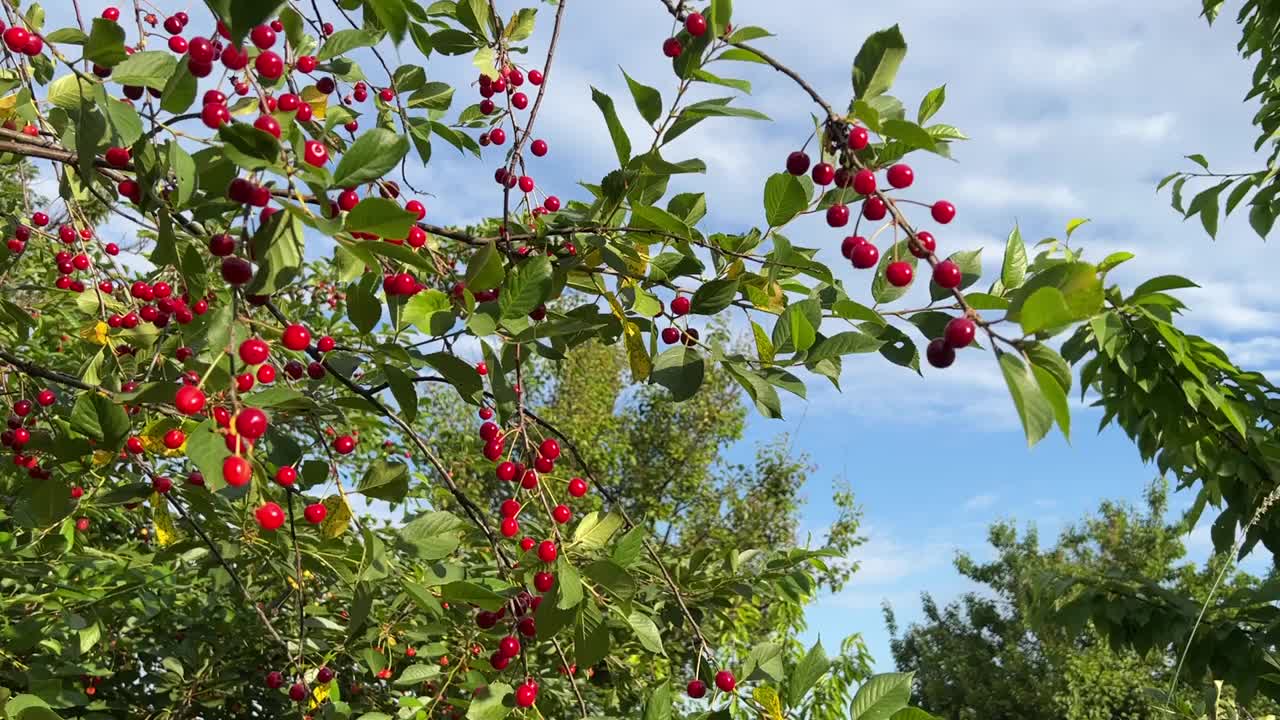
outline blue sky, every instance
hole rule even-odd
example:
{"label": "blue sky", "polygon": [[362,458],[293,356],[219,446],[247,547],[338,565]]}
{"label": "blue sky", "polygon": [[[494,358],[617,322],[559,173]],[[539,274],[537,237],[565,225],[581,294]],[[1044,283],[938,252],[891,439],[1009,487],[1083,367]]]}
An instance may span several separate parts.
{"label": "blue sky", "polygon": [[[1074,237],[1095,259],[1122,248],[1139,256],[1111,276],[1125,284],[1164,272],[1190,275],[1203,288],[1181,294],[1192,307],[1188,326],[1224,345],[1241,364],[1267,372],[1280,361],[1280,299],[1262,272],[1269,250],[1242,221],[1227,221],[1215,244],[1193,223],[1183,224],[1153,187],[1190,152],[1205,152],[1218,170],[1254,170],[1252,105],[1242,104],[1250,69],[1235,53],[1234,5],[1213,30],[1197,17],[1199,2],[1077,0],[1070,3],[1028,3],[1016,0],[918,0],[870,5],[828,0],[793,2],[736,0],[734,23],[761,25],[779,35],[758,44],[799,71],[838,107],[848,102],[850,63],[865,35],[899,22],[910,48],[894,91],[911,109],[929,89],[946,82],[948,102],[936,120],[961,127],[973,139],[954,148],[956,163],[928,156],[915,160],[917,199],[950,198],[960,210],[956,221],[937,234],[941,253],[985,246],[988,272],[994,268],[1005,236],[1016,221],[1029,241],[1058,234],[1073,216],[1094,219]],[[983,556],[987,524],[1001,517],[1037,524],[1045,538],[1107,498],[1137,499],[1156,471],[1142,465],[1132,445],[1115,430],[1096,435],[1097,414],[1077,407],[1072,444],[1056,435],[1028,450],[991,355],[969,350],[950,370],[918,376],[871,356],[847,361],[840,395],[824,381],[813,381],[808,401],[788,400],[784,422],[754,418],[734,457],[747,460],[755,443],[786,431],[818,467],[804,491],[809,500],[802,527],[820,534],[830,520],[824,501],[835,478],[849,481],[864,509],[868,542],[853,555],[863,566],[844,591],[816,602],[808,618],[830,649],[849,633],[862,632],[881,670],[892,667],[879,604],[888,599],[905,623],[918,616],[918,594],[927,590],[943,601],[969,589],[949,565],[957,549]],[[671,98],[676,83],[659,51],[671,22],[658,0],[617,2],[569,0],[565,27],[536,134],[551,145],[549,156],[530,162],[538,187],[563,199],[586,196],[575,181],[595,182],[616,163],[605,125],[591,99],[591,85],[612,95],[635,142],[652,137],[631,104],[619,66]],[[716,71],[753,81],[754,94],[737,102],[771,114],[773,122],[713,119],[681,137],[667,158],[703,157],[709,172],[672,184],[672,190],[707,189],[709,214],[703,228],[736,231],[763,224],[760,188],[811,130],[808,99],[780,73],[743,62]],[[501,157],[493,151],[478,160],[437,142],[431,165],[411,171],[415,185],[429,189],[428,219],[439,224],[464,223],[500,212],[501,194],[490,178]],[[810,217],[787,233],[795,243],[818,247],[857,297],[869,298],[870,273],[855,274],[837,255],[841,234]],[[457,82],[475,77],[469,58],[431,57],[427,77]],[[546,47],[553,7],[541,4],[539,28],[529,43],[536,53]],[[1199,557],[1208,549],[1206,527],[1199,527],[1188,540]],[[67,8],[51,7],[51,27],[72,23]],[[421,56],[408,47],[400,61],[418,64]],[[460,90],[454,110],[473,100]],[[519,5],[496,0],[505,15]]]}

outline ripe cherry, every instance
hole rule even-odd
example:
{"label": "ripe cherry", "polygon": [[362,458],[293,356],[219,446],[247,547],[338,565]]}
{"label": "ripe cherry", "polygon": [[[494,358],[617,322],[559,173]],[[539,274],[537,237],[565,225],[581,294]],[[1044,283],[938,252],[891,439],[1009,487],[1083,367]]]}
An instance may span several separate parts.
{"label": "ripe cherry", "polygon": [[694,699],[699,699],[704,697],[707,692],[707,685],[701,680],[695,679],[688,682],[686,689],[688,696]]}
{"label": "ripe cherry", "polygon": [[512,658],[518,656],[521,650],[521,645],[518,638],[512,635],[509,635],[502,638],[499,643],[498,649],[504,657]]}
{"label": "ripe cherry", "polygon": [[876,190],[877,184],[876,178],[874,174],[871,170],[864,169],[856,172],[853,178],[853,187],[856,192],[862,195],[870,195]]}
{"label": "ripe cherry", "polygon": [[340,454],[346,455],[354,451],[356,443],[355,439],[348,435],[341,435],[333,440],[333,449]]}
{"label": "ripe cherry", "polygon": [[284,65],[283,61],[279,55],[272,51],[267,50],[258,55],[255,61],[255,70],[264,78],[270,80],[274,80],[278,78],[282,75]]}
{"label": "ripe cherry", "polygon": [[306,349],[310,344],[311,335],[307,328],[299,324],[292,324],[285,328],[283,335],[282,342],[286,348],[296,351],[301,351]]}
{"label": "ripe cherry", "polygon": [[[295,702],[301,702],[305,700],[308,694],[308,690],[305,684],[301,682],[297,682],[289,688],[289,698]],[[267,528],[271,530],[276,528]],[[261,523],[261,519],[259,519],[260,525]]]}
{"label": "ripe cherry", "polygon": [[126,449],[133,454],[139,454],[143,453],[145,449],[139,437],[133,436],[135,437],[129,437],[126,442]]}
{"label": "ripe cherry", "polygon": [[948,224],[953,220],[956,214],[956,209],[953,204],[945,200],[941,200],[933,204],[931,208],[931,214],[934,220],[941,224]]}
{"label": "ripe cherry", "polygon": [[553,438],[545,438],[539,446],[539,452],[542,456],[554,461],[560,456],[561,452],[558,441]]}
{"label": "ripe cherry", "polygon": [[112,166],[117,168],[121,168],[125,167],[129,164],[131,155],[129,149],[124,147],[113,147],[108,148],[105,154],[106,161]]}
{"label": "ripe cherry", "polygon": [[120,16],[120,12],[118,8],[114,7],[107,7],[102,13],[102,18],[114,22],[118,21]]}
{"label": "ripe cherry", "polygon": [[863,202],[862,211],[864,217],[869,220],[876,221],[882,220],[887,215],[887,207],[885,202],[879,196],[868,196]]}
{"label": "ripe cherry", "polygon": [[325,518],[327,514],[327,510],[326,506],[320,503],[313,503],[307,505],[304,510],[304,516],[307,522],[314,525],[320,524]]}
{"label": "ripe cherry", "polygon": [[948,289],[952,289],[960,285],[963,278],[963,272],[955,262],[951,260],[944,260],[935,266],[933,272],[933,281],[941,287]]}
{"label": "ripe cherry", "polygon": [[830,184],[834,180],[835,174],[835,169],[831,164],[823,162],[814,166],[811,173],[812,180],[818,185],[823,186]]}
{"label": "ripe cherry", "polygon": [[572,512],[569,507],[563,504],[559,504],[552,510],[552,516],[555,521],[560,524],[568,523],[572,516]]}
{"label": "ripe cherry", "polygon": [[688,33],[695,37],[699,37],[705,34],[707,30],[707,22],[704,16],[696,11],[688,15],[685,19],[685,28]]}
{"label": "ripe cherry", "polygon": [[568,493],[573,497],[582,497],[588,492],[588,486],[586,481],[581,478],[576,477],[571,479],[568,485]]}
{"label": "ripe cherry", "polygon": [[674,344],[680,340],[681,334],[679,329],[675,327],[666,327],[661,332],[661,337],[663,342],[669,345]]}
{"label": "ripe cherry", "polygon": [[210,103],[203,106],[201,113],[202,121],[207,128],[215,129],[232,120],[228,109],[224,104],[218,103]]}
{"label": "ripe cherry", "polygon": [[904,287],[908,285],[912,282],[914,271],[911,265],[904,261],[897,261],[889,264],[886,269],[886,278],[889,283],[896,287]]}
{"label": "ripe cherry", "polygon": [[270,48],[275,44],[276,38],[276,33],[269,25],[256,25],[250,32],[250,40],[259,48],[265,50]]}
{"label": "ripe cherry", "polygon": [[44,407],[52,406],[56,402],[57,397],[54,391],[50,389],[42,389],[37,395],[36,399],[38,404]]}
{"label": "ripe cherry", "polygon": [[853,267],[860,269],[866,269],[875,266],[879,260],[879,255],[878,248],[869,242],[865,242],[852,249],[850,257]]}
{"label": "ripe cherry", "polygon": [[503,481],[510,482],[514,480],[517,473],[517,469],[515,464],[509,461],[504,461],[497,466],[496,471],[497,478]]}
{"label": "ripe cherry", "polygon": [[947,345],[956,349],[963,348],[971,344],[975,337],[976,331],[976,324],[967,317],[957,317],[949,321],[945,327],[944,336]]}
{"label": "ripe cherry", "polygon": [[726,693],[732,692],[736,687],[736,679],[733,673],[727,670],[723,670],[716,673],[714,680],[717,688]]}
{"label": "ripe cherry", "polygon": [[533,155],[538,157],[542,157],[546,155],[548,150],[548,146],[545,140],[539,139],[535,139],[531,144],[530,148]]}
{"label": "ripe cherry", "polygon": [[518,632],[522,635],[528,637],[532,637],[536,635],[536,623],[532,617],[522,617],[517,623],[516,627]]}
{"label": "ripe cherry", "polygon": [[850,129],[847,143],[850,149],[857,151],[866,148],[869,142],[869,135],[866,128],[859,126],[855,126]]}
{"label": "ripe cherry", "polygon": [[252,407],[246,407],[235,417],[235,429],[238,434],[252,440],[256,440],[266,433],[268,422],[267,416],[262,410]]}
{"label": "ripe cherry", "polygon": [[515,704],[519,707],[532,707],[536,701],[537,695],[537,687],[530,683],[526,682],[516,688],[515,697]]}
{"label": "ripe cherry", "polygon": [[333,680],[335,674],[333,670],[326,666],[322,666],[317,672],[316,677],[316,681],[323,684],[326,684]]}
{"label": "ripe cherry", "polygon": [[310,73],[314,71],[318,64],[317,58],[314,56],[306,55],[296,58],[295,65],[296,69],[304,73]]}
{"label": "ripe cherry", "polygon": [[161,495],[166,494],[172,489],[173,484],[171,479],[165,476],[156,476],[152,478],[152,487],[155,492],[161,494]]}
{"label": "ripe cherry", "polygon": [[186,439],[185,433],[179,429],[170,429],[163,437],[162,441],[166,448],[172,450],[176,450],[182,446]]}
{"label": "ripe cherry", "polygon": [[786,162],[786,168],[789,173],[796,176],[804,175],[808,170],[810,163],[810,158],[804,151],[794,151],[788,155]]}
{"label": "ripe cherry", "polygon": [[283,686],[285,680],[283,674],[278,671],[271,671],[266,675],[265,682],[266,686],[271,689],[278,689]]}
{"label": "ripe cherry", "polygon": [[847,259],[851,259],[853,249],[859,245],[867,242],[865,238],[860,236],[847,236],[842,240],[841,249],[841,254]]}
{"label": "ripe cherry", "polygon": [[677,317],[683,316],[689,313],[691,308],[691,299],[687,296],[678,296],[672,300],[671,307],[672,314]]}
{"label": "ripe cherry", "polygon": [[269,354],[269,346],[265,341],[259,338],[250,338],[243,341],[238,348],[238,354],[241,360],[248,365],[257,365],[265,362]]}
{"label": "ripe cherry", "polygon": [[484,376],[488,374],[487,364],[483,361],[476,363],[475,369],[477,374],[481,376]]}
{"label": "ripe cherry", "polygon": [[296,482],[298,475],[297,470],[291,466],[282,466],[275,472],[275,479],[277,483],[284,487],[290,487]]}
{"label": "ripe cherry", "polygon": [[285,519],[285,515],[280,506],[273,502],[266,502],[255,511],[255,517],[260,527],[265,530],[272,531],[279,529],[284,523]]}
{"label": "ripe cherry", "polygon": [[533,549],[537,543],[533,538],[527,536],[521,539],[520,544],[522,551],[527,552]]}
{"label": "ripe cherry", "polygon": [[664,55],[669,58],[676,58],[682,53],[683,48],[680,42],[677,38],[672,37],[667,39],[663,42],[662,49]]}
{"label": "ripe cherry", "polygon": [[552,195],[545,198],[543,206],[549,212],[557,212],[561,207],[561,202],[557,196]]}
{"label": "ripe cherry", "polygon": [[938,338],[931,341],[926,348],[926,358],[930,365],[940,369],[948,367],[953,364],[956,356],[955,350],[942,338]]}
{"label": "ripe cherry", "polygon": [[846,226],[849,220],[850,214],[848,206],[842,203],[837,203],[827,208],[826,215],[827,224],[831,227],[836,228]]}
{"label": "ripe cherry", "polygon": [[3,33],[3,40],[8,49],[13,52],[22,52],[25,48],[31,34],[25,29],[17,26],[7,28]]}
{"label": "ripe cherry", "polygon": [[535,573],[533,581],[535,589],[539,592],[545,593],[550,591],[554,585],[555,576],[548,572],[541,571]]}
{"label": "ripe cherry", "polygon": [[554,562],[558,555],[558,550],[554,542],[550,540],[544,540],[538,546],[538,556],[541,561],[548,564]]}
{"label": "ripe cherry", "polygon": [[175,407],[181,413],[188,415],[193,415],[199,412],[204,408],[206,400],[205,394],[199,387],[184,385],[177,390],[175,397]]}
{"label": "ripe cherry", "polygon": [[228,457],[224,460],[222,468],[223,478],[226,483],[233,487],[239,487],[248,483],[252,476],[252,469],[250,463],[243,457],[233,455]]}
{"label": "ripe cherry", "polygon": [[908,187],[913,183],[914,177],[914,173],[911,167],[905,164],[898,163],[890,167],[887,173],[887,178],[891,186],[898,189],[902,189]]}
{"label": "ripe cherry", "polygon": [[531,84],[537,86],[542,84],[543,80],[543,74],[540,70],[533,69],[528,72],[528,79]]}
{"label": "ripe cherry", "polygon": [[915,236],[914,241],[910,242],[908,247],[912,255],[920,259],[925,259],[936,250],[936,241],[933,235],[926,231],[918,231]]}

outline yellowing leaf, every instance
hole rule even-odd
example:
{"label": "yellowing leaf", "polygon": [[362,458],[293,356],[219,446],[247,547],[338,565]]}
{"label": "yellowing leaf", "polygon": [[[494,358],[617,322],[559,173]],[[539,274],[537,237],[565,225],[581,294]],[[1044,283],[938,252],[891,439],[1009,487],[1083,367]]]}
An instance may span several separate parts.
{"label": "yellowing leaf", "polygon": [[80,331],[80,337],[92,343],[100,345],[107,345],[109,341],[108,335],[109,325],[101,320],[92,325],[84,328]]}
{"label": "yellowing leaf", "polygon": [[145,428],[139,437],[146,451],[152,454],[158,454],[168,457],[184,456],[187,445],[186,439],[178,448],[170,449],[163,444],[163,436],[169,431],[180,427],[181,423],[177,420],[172,418],[162,418],[151,423]]}
{"label": "yellowing leaf", "polygon": [[312,698],[309,703],[309,707],[314,709],[327,700],[330,694],[330,689],[331,683],[325,683],[314,687],[312,691]]}
{"label": "yellowing leaf", "polygon": [[111,463],[116,456],[114,452],[106,450],[98,450],[93,452],[93,464],[98,467]]}
{"label": "yellowing leaf", "polygon": [[327,513],[319,528],[321,537],[325,539],[333,539],[339,537],[345,532],[352,517],[352,512],[344,497],[340,495],[332,495],[323,500]]}
{"label": "yellowing leaf", "polygon": [[151,500],[153,511],[153,522],[155,526],[157,543],[162,547],[167,546],[177,541],[181,537],[175,525],[166,501],[159,493],[153,493]]}
{"label": "yellowing leaf", "polygon": [[784,720],[781,703],[777,691],[768,687],[760,686],[753,689],[752,694],[753,698],[762,706],[765,712],[761,714],[761,717],[768,720]]}
{"label": "yellowing leaf", "polygon": [[312,107],[313,117],[318,120],[325,119],[327,108],[328,96],[322,93],[312,85],[304,88],[301,94],[302,100]]}
{"label": "yellowing leaf", "polygon": [[0,98],[0,118],[8,118],[14,115],[17,107],[18,94],[15,93],[10,95]]}
{"label": "yellowing leaf", "polygon": [[635,322],[627,322],[624,329],[625,344],[632,373],[635,378],[647,378],[651,374],[652,364],[639,328]]}

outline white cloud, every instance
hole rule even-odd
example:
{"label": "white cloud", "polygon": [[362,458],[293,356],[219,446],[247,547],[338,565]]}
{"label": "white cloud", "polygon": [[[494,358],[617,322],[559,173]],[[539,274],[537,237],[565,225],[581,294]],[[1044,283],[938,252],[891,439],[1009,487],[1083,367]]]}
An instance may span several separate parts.
{"label": "white cloud", "polygon": [[1112,137],[1150,143],[1164,140],[1169,136],[1176,121],[1176,115],[1170,111],[1144,116],[1121,116],[1113,119],[1109,128],[1109,132]]}
{"label": "white cloud", "polygon": [[1058,182],[1048,182],[1003,176],[982,174],[966,176],[952,191],[957,203],[962,203],[966,206],[987,209],[1027,208],[1056,211],[1070,211],[1078,209],[1084,204],[1081,198],[1071,186]]}
{"label": "white cloud", "polygon": [[998,495],[990,493],[984,493],[968,498],[963,505],[964,510],[974,511],[988,508],[994,505],[999,499]]}

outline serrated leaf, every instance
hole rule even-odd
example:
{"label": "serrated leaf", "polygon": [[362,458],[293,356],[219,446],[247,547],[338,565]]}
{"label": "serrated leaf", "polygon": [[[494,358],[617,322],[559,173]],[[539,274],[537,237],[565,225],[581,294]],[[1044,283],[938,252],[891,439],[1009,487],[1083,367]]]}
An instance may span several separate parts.
{"label": "serrated leaf", "polygon": [[1054,411],[1049,401],[1045,396],[1034,376],[1020,359],[1011,353],[1002,353],[999,362],[1001,368],[1030,447],[1045,436],[1054,423]]}
{"label": "serrated leaf", "polygon": [[865,100],[885,93],[890,89],[906,53],[907,46],[898,26],[894,26],[874,33],[866,39],[855,58],[852,76],[852,83],[855,95],[858,99]]}
{"label": "serrated leaf", "polygon": [[1001,270],[1001,282],[1008,291],[1020,287],[1025,278],[1028,260],[1026,246],[1021,236],[1019,227],[1015,225],[1007,238]]}
{"label": "serrated leaf", "polygon": [[406,238],[410,229],[417,220],[417,215],[406,210],[397,202],[383,198],[364,198],[345,216],[343,229],[348,232],[361,232],[374,234],[382,238],[402,240]]}
{"label": "serrated leaf", "polygon": [[497,249],[495,242],[491,240],[488,244],[474,253],[468,261],[464,278],[467,288],[473,293],[479,292],[497,287],[502,281],[505,275],[501,256]]}
{"label": "serrated leaf", "polygon": [[781,227],[807,208],[809,197],[804,185],[798,178],[787,173],[776,173],[767,180],[764,191],[764,205],[766,220],[770,227]]}
{"label": "serrated leaf", "polygon": [[663,655],[665,654],[660,632],[652,617],[639,610],[633,610],[626,618],[627,623],[631,628],[642,647],[651,652]]}
{"label": "serrated leaf", "polygon": [[603,115],[621,167],[626,167],[631,158],[631,144],[626,132],[619,119],[612,99],[606,94],[591,86],[592,99]]}
{"label": "serrated leaf", "polygon": [[410,142],[407,137],[383,128],[373,128],[359,136],[343,155],[334,173],[333,185],[341,187],[357,186],[381,178],[401,161],[410,149]]}
{"label": "serrated leaf", "polygon": [[655,383],[668,389],[676,402],[681,402],[693,396],[702,385],[706,372],[704,360],[697,350],[691,347],[675,347],[662,352],[655,358],[650,378]]}
{"label": "serrated leaf", "polygon": [[859,687],[850,708],[850,720],[888,720],[895,713],[907,706],[910,694],[913,673],[887,673],[873,676]]}
{"label": "serrated leaf", "polygon": [[638,82],[623,70],[623,73],[637,108],[643,118],[652,126],[662,115],[662,100],[660,92],[656,89]]}

